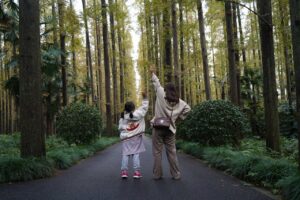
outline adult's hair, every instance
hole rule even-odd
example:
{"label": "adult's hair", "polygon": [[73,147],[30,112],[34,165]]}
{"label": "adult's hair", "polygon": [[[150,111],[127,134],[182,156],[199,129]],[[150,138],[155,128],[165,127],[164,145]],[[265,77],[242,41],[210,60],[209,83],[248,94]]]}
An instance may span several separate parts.
{"label": "adult's hair", "polygon": [[[130,113],[130,118],[133,118],[133,114],[132,113],[135,109],[135,104],[131,101],[129,101],[125,103],[124,111],[127,113]],[[122,118],[124,118],[124,112],[122,112],[121,115]]]}
{"label": "adult's hair", "polygon": [[165,98],[168,102],[173,103],[178,103],[179,101],[179,96],[175,86],[173,83],[167,83],[164,88],[165,90],[165,94],[166,94]]}

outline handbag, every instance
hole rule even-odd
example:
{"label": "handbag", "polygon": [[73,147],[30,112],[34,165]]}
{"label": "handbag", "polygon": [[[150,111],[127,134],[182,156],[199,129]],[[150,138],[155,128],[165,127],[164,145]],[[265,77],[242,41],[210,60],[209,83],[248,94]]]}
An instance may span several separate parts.
{"label": "handbag", "polygon": [[153,123],[153,127],[159,129],[164,129],[169,128],[172,122],[172,119],[173,109],[172,107],[171,117],[161,117],[155,118]]}

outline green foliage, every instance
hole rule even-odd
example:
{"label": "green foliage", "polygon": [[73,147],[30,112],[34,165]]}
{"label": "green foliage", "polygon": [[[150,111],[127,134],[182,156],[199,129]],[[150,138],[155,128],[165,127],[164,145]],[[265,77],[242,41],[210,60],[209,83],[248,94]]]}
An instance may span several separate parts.
{"label": "green foliage", "polygon": [[101,117],[99,111],[94,107],[85,104],[79,103],[73,103],[62,110],[57,119],[57,133],[64,139],[71,144],[73,143],[78,144],[88,144],[95,140],[97,135],[99,135],[101,131],[102,125]]}
{"label": "green foliage", "polygon": [[69,146],[67,142],[61,138],[57,137],[53,135],[54,136],[49,136],[46,140],[46,147],[47,151],[51,151],[52,149],[65,148]]}
{"label": "green foliage", "polygon": [[265,158],[263,157],[257,164],[252,167],[248,174],[248,177],[252,182],[259,183],[261,182],[264,186],[268,187],[272,187],[280,180],[289,176],[294,175],[297,170],[297,169],[296,165],[289,162],[285,159],[277,159]]}
{"label": "green foliage", "polygon": [[297,123],[294,114],[296,111],[296,106],[295,104],[291,106],[287,103],[289,102],[282,102],[281,104],[280,102],[279,108],[278,106],[280,125],[280,133],[285,136],[296,136],[297,134]]}
{"label": "green foliage", "polygon": [[0,183],[8,182],[33,180],[34,179],[48,177],[53,175],[55,169],[65,169],[71,166],[80,160],[87,157],[92,155],[98,151],[102,150],[108,146],[120,140],[116,137],[112,138],[102,137],[97,139],[96,142],[88,145],[82,145],[78,146],[74,144],[70,145],[65,141],[61,138],[54,136],[48,137],[46,140],[47,157],[45,159],[27,158],[29,159],[20,158],[20,154],[19,150],[20,146],[20,134],[14,134],[10,135],[0,135]]}
{"label": "green foliage", "polygon": [[[209,163],[213,167],[226,171],[226,172],[242,179],[268,188],[279,189],[291,183],[290,182],[284,181],[287,177],[296,175],[297,170],[297,166],[295,162],[292,162],[282,157],[278,158],[272,158],[270,154],[266,151],[261,150],[259,144],[250,140],[255,146],[251,149],[249,140],[245,145],[244,141],[241,146],[241,150],[237,150],[230,147],[222,146],[224,147],[205,147],[193,142],[186,142],[182,140],[178,140],[176,144],[178,148],[198,158],[203,159]],[[299,190],[299,189],[294,188],[293,192],[294,197]],[[287,191],[287,193],[291,193],[291,191]],[[255,150],[258,149],[258,152]],[[297,181],[299,182],[299,178]]]}
{"label": "green foliage", "polygon": [[282,188],[282,193],[283,199],[290,200],[299,200],[300,198],[300,174],[295,175],[297,176],[291,176],[282,180],[277,183],[278,187]]}
{"label": "green foliage", "polygon": [[247,132],[249,127],[247,119],[238,107],[229,102],[220,100],[215,100],[213,101],[207,101],[201,104],[194,107],[184,122],[179,125],[178,129],[178,133],[181,138],[187,139],[194,142],[198,142],[202,144],[207,144],[213,146],[217,146],[225,144],[234,144],[237,138],[239,138],[241,133]]}
{"label": "green foliage", "polygon": [[20,147],[20,134],[4,135],[5,134],[1,135],[0,136],[0,155],[4,157],[5,156],[19,155],[20,151],[19,149]]}
{"label": "green foliage", "polygon": [[[114,124],[112,126],[112,135],[114,136],[118,136],[119,134],[118,126]],[[104,127],[103,131],[103,135],[108,136],[110,136],[108,132],[106,127]]]}
{"label": "green foliage", "polygon": [[25,159],[17,157],[0,157],[0,183],[6,182],[25,181],[31,180],[35,179],[48,177],[52,175],[54,171],[51,164],[47,160],[41,159]]}
{"label": "green foliage", "polygon": [[84,148],[76,147],[67,147],[69,148],[57,149],[56,149],[47,153],[47,157],[53,160],[55,168],[61,169],[65,169],[68,168],[77,162],[81,159],[85,158],[91,155],[92,155],[93,152],[91,152],[88,150]]}

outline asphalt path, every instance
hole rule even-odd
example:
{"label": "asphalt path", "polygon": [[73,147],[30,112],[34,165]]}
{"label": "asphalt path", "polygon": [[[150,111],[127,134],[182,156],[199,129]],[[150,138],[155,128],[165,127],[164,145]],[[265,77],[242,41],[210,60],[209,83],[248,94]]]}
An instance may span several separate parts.
{"label": "asphalt path", "polygon": [[182,176],[182,180],[173,180],[170,174],[168,165],[165,154],[163,155],[164,177],[160,180],[154,180],[152,177],[152,167],[153,163],[151,145],[151,139],[145,138],[146,151],[140,155],[142,168],[142,178],[138,180],[132,178],[133,170],[129,172],[130,177],[125,181],[120,178],[121,149],[122,145],[119,143],[112,146],[90,158],[84,160],[67,170],[59,171],[55,177],[27,182],[0,185],[0,200],[119,200],[123,199],[134,200],[204,200],[270,200],[274,198],[255,188],[221,172],[210,168],[201,161],[183,153],[178,153]]}

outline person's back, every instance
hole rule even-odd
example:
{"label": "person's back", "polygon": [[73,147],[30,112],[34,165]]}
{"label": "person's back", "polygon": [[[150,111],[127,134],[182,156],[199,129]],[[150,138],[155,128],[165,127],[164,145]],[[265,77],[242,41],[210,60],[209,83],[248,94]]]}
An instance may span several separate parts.
{"label": "person's back", "polygon": [[135,106],[134,106],[133,102],[127,102],[125,105],[124,114],[123,112],[120,120],[119,125],[120,137],[122,141],[123,148],[122,149],[122,155],[121,178],[128,178],[128,161],[131,156],[133,159],[133,166],[135,171],[133,177],[136,178],[141,178],[139,154],[145,151],[143,140],[143,135],[145,131],[145,122],[144,118],[148,110],[149,102],[146,97],[146,93],[143,93],[143,99],[142,104],[139,108],[135,110]]}
{"label": "person's back", "polygon": [[[185,102],[179,98],[174,84],[166,84],[165,88],[162,87],[157,76],[155,74],[152,68],[152,78],[151,80],[153,84],[156,96],[155,109],[155,115],[151,122],[153,126],[152,137],[152,146],[154,161],[153,171],[154,179],[158,180],[162,178],[163,174],[161,160],[162,162],[162,153],[163,145],[165,145],[166,152],[170,167],[170,171],[173,179],[179,180],[181,178],[181,174],[179,169],[179,165],[176,152],[176,145],[175,147],[176,139],[175,135],[176,131],[176,127],[175,123],[178,118],[184,119],[187,115],[187,114],[191,109],[189,105]],[[170,123],[164,123],[162,122],[167,121],[171,119]]]}

